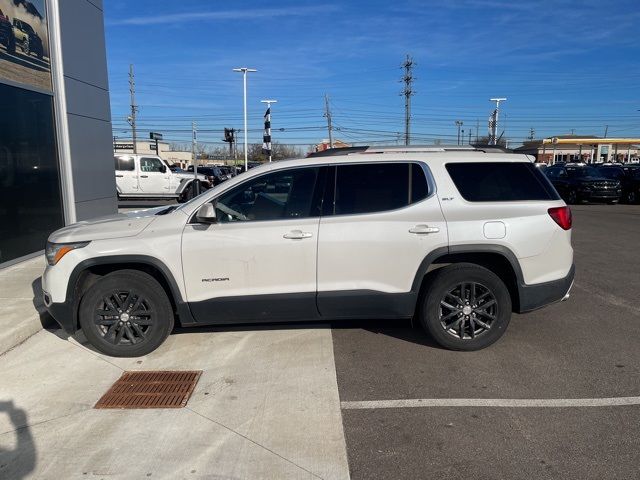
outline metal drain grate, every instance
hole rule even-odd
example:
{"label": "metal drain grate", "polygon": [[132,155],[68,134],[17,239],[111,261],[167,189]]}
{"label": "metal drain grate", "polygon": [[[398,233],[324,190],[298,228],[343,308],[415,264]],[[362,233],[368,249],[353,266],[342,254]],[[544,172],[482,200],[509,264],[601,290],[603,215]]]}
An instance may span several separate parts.
{"label": "metal drain grate", "polygon": [[139,409],[162,408],[181,408],[185,407],[203,371],[132,371],[124,373],[121,377],[102,397],[96,404],[94,408],[99,409]]}

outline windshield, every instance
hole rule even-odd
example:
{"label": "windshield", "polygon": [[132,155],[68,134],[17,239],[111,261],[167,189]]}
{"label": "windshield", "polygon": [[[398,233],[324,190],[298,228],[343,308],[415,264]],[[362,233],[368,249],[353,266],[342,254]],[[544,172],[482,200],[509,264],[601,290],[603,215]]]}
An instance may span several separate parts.
{"label": "windshield", "polygon": [[566,169],[570,177],[584,177],[588,176],[593,177],[597,177],[601,176],[598,170],[593,167],[585,166],[583,167],[572,167]]}

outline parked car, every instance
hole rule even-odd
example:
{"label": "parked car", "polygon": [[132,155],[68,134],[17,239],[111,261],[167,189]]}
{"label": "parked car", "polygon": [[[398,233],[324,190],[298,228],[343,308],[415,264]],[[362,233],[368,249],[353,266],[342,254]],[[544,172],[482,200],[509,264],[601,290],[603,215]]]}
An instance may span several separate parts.
{"label": "parked car", "polygon": [[9,17],[5,15],[3,11],[0,8],[0,43],[5,47],[8,52],[13,53],[15,50],[15,38],[13,34],[13,27]]}
{"label": "parked car", "polygon": [[32,53],[36,54],[39,59],[42,59],[44,52],[42,40],[39,36],[27,22],[19,19],[13,19],[13,32],[16,44],[20,47],[24,54],[28,56]]}
{"label": "parked car", "polygon": [[89,342],[99,351],[113,356],[139,356],[151,352],[165,340],[176,322],[184,326],[383,318],[416,319],[440,346],[457,350],[476,350],[489,346],[504,334],[513,312],[527,312],[567,298],[574,275],[570,211],[546,177],[523,155],[463,151],[385,153],[335,156],[276,162],[252,169],[180,206],[160,207],[67,226],[50,235],[46,248],[47,265],[42,283],[45,306],[68,333],[82,329]]}
{"label": "parked car", "polygon": [[194,184],[194,174],[173,172],[167,163],[159,157],[152,155],[140,155],[123,154],[114,156],[116,184],[118,199],[150,199],[175,198],[182,203],[192,198],[198,193],[208,189],[212,186],[205,175],[198,174],[199,185]]}
{"label": "parked car", "polygon": [[621,200],[629,204],[637,203],[640,199],[640,168],[636,167],[626,167],[621,164],[618,166],[603,166],[598,168],[598,170],[603,177],[619,181],[622,189]]}
{"label": "parked car", "polygon": [[556,164],[545,169],[544,172],[562,197],[567,203],[572,204],[578,203],[584,201],[603,201],[609,203],[617,203],[620,199],[622,193],[620,181],[604,177],[597,168],[583,164],[574,164],[558,165]]}
{"label": "parked car", "polygon": [[[209,181],[213,186],[218,185],[223,182],[230,178],[220,167],[216,166],[198,166],[198,173],[206,176]],[[193,172],[194,168],[191,164],[187,169],[188,172]]]}

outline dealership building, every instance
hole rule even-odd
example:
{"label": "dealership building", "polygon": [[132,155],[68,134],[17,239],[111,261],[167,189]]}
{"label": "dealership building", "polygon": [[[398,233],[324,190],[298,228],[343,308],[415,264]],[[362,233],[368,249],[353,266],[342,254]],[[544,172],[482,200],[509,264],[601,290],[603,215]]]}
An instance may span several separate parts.
{"label": "dealership building", "polygon": [[0,0],[0,144],[0,268],[41,253],[49,234],[64,225],[117,211],[115,180],[113,172],[113,156],[102,0]]}

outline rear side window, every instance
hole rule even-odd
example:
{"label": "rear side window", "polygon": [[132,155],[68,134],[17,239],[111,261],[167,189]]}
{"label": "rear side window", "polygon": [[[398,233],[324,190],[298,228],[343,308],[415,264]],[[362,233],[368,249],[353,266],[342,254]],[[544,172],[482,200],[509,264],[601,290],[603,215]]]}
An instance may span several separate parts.
{"label": "rear side window", "polygon": [[133,171],[135,168],[134,158],[130,157],[118,157],[114,157],[115,165],[115,170],[120,171]]}
{"label": "rear side window", "polygon": [[511,163],[503,162],[483,162],[481,163],[455,163],[447,164],[446,168],[458,190],[465,200],[475,202],[519,201],[530,200],[559,200],[560,198],[554,188],[545,176],[533,164],[526,162]]}
{"label": "rear side window", "polygon": [[325,211],[326,214],[344,215],[373,213],[397,209],[422,200],[429,195],[429,189],[423,169],[420,165],[413,163],[376,163],[349,165],[338,165],[335,170],[335,200],[333,204],[333,211]]}

